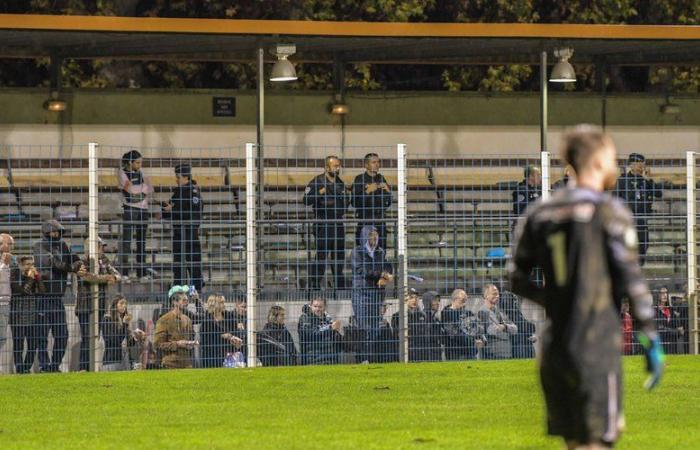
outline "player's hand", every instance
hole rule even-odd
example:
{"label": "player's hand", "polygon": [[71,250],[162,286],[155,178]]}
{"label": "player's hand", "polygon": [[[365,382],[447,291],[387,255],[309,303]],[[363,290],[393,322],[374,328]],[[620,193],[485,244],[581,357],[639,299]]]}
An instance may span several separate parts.
{"label": "player's hand", "polygon": [[648,390],[654,389],[659,383],[663,373],[664,369],[665,355],[658,336],[651,339],[645,335],[640,335],[639,340],[642,345],[643,346],[646,360],[646,369],[649,374],[649,376],[645,382],[644,387]]}

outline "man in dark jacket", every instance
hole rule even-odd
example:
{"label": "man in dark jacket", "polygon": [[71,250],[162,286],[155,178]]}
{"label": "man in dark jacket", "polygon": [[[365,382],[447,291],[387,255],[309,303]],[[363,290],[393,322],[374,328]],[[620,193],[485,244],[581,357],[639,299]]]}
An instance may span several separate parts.
{"label": "man in dark jacket", "polygon": [[382,319],[381,312],[385,296],[385,287],[393,278],[391,265],[386,262],[385,251],[378,245],[379,237],[376,227],[368,224],[362,228],[361,239],[361,244],[352,250],[352,270],[353,274],[352,285],[352,305],[355,318],[359,329],[365,331],[366,341],[361,343],[358,358],[359,362],[374,360],[376,355],[370,355],[368,351],[372,342],[377,340]]}
{"label": "man in dark jacket", "polygon": [[[412,362],[429,361],[429,350],[426,346],[426,335],[430,325],[426,323],[426,314],[418,307],[419,298],[417,292],[410,292],[406,299],[406,308],[408,331],[407,329],[408,345],[408,359]],[[399,353],[398,348],[400,341],[399,335],[402,327],[399,312],[392,314],[391,324],[397,348],[396,353]]]}
{"label": "man in dark jacket", "polygon": [[176,181],[178,186],[174,190],[170,201],[163,205],[163,218],[172,220],[173,239],[174,285],[193,285],[199,293],[203,287],[201,244],[199,238],[199,228],[202,218],[203,203],[200,190],[195,181],[192,180],[191,165],[182,164],[175,167]]}
{"label": "man in dark jacket", "polygon": [[[19,266],[12,269],[12,294],[10,314],[10,322],[13,338],[14,361],[17,374],[29,373],[34,361],[37,348],[37,313],[36,308],[37,296],[43,294],[45,289],[38,272],[34,265],[34,259],[29,256],[19,257]],[[22,357],[26,340],[27,347],[26,355]]]}
{"label": "man in dark jacket", "polygon": [[638,153],[631,153],[628,158],[628,172],[618,178],[614,193],[616,196],[621,198],[632,212],[635,218],[637,232],[638,234],[638,252],[640,256],[640,263],[644,264],[644,257],[648,249],[649,235],[647,224],[647,217],[653,213],[652,208],[653,201],[662,197],[663,191],[663,184],[654,182],[649,176],[649,171],[645,163],[645,157]]}
{"label": "man in dark jacket", "polygon": [[352,187],[352,202],[358,221],[356,232],[356,246],[361,246],[361,230],[366,225],[373,225],[379,233],[379,246],[386,251],[387,247],[387,228],[384,220],[387,209],[391,206],[392,200],[391,190],[383,175],[379,173],[380,165],[379,156],[375,153],[368,153],[364,158],[365,167],[366,171],[355,178]]}
{"label": "man in dark jacket", "polygon": [[309,310],[303,313],[300,317],[298,324],[298,332],[300,339],[300,344],[302,355],[303,364],[337,364],[340,360],[340,353],[342,338],[340,331],[343,324],[338,320],[333,320],[326,312],[326,299],[319,297],[312,300]]}
{"label": "man in dark jacket", "polygon": [[312,207],[316,221],[314,225],[314,232],[316,248],[316,261],[311,265],[310,276],[310,287],[318,290],[325,272],[326,260],[330,259],[331,270],[334,277],[334,289],[345,289],[345,281],[343,275],[343,270],[345,255],[345,227],[341,221],[346,211],[349,202],[345,184],[339,176],[341,167],[340,159],[336,156],[331,155],[325,159],[325,172],[313,178],[305,189],[303,200],[304,204]]}
{"label": "man in dark jacket", "polygon": [[513,211],[514,215],[519,216],[523,214],[528,205],[538,199],[541,195],[541,173],[539,168],[534,165],[527,165],[524,170],[524,179],[520,182],[512,193],[513,201]]}
{"label": "man in dark jacket", "polygon": [[[39,298],[38,320],[41,328],[38,339],[39,361],[42,369],[51,372],[58,372],[64,355],[68,337],[68,332],[63,298],[66,289],[69,274],[77,272],[81,265],[78,256],[73,254],[68,246],[62,239],[64,228],[57,220],[49,220],[42,225],[42,239],[34,245],[34,258],[37,269],[44,284],[46,293]],[[49,332],[51,332],[54,340],[52,357],[50,362],[47,349]]]}
{"label": "man in dark jacket", "polygon": [[452,294],[452,300],[451,304],[443,309],[441,315],[441,321],[444,331],[444,337],[445,355],[447,360],[457,360],[474,359],[476,356],[475,337],[477,325],[476,316],[466,307],[467,295],[465,291],[461,289],[456,289]]}

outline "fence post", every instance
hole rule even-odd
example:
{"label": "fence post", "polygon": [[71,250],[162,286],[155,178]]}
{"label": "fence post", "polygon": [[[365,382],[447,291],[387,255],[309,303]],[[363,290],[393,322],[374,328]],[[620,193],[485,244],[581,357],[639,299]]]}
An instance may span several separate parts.
{"label": "fence post", "polygon": [[541,173],[542,177],[541,184],[541,190],[542,188],[541,196],[543,200],[547,200],[550,195],[551,185],[550,170],[551,166],[550,159],[550,153],[545,151],[541,152]]}
{"label": "fence post", "polygon": [[686,191],[687,213],[687,285],[689,316],[689,335],[690,353],[698,355],[698,344],[700,331],[698,327],[697,281],[697,262],[695,229],[696,231],[696,221],[695,174],[696,156],[695,152],[690,151],[686,153]]}
{"label": "fence post", "polygon": [[255,322],[257,306],[257,245],[256,212],[256,179],[257,175],[256,164],[255,144],[247,143],[246,148],[246,266],[246,287],[247,309],[246,329],[247,349],[247,363],[248,367],[255,367],[257,358],[256,351],[256,345]]}
{"label": "fence post", "polygon": [[400,321],[399,346],[399,360],[403,362],[408,362],[408,320],[405,305],[405,299],[408,293],[408,272],[407,249],[407,187],[406,144],[397,144],[397,170],[398,180],[397,179],[398,203],[397,233],[398,239],[398,258],[399,280],[398,301]]}
{"label": "fence post", "polygon": [[[97,143],[88,143],[88,152],[89,187],[88,210],[88,246],[87,253],[89,256],[89,269],[92,273],[97,275],[99,273],[98,252],[98,218],[99,214],[98,197],[98,182],[99,184],[98,172]],[[93,283],[90,290],[91,300],[89,328],[90,339],[89,340],[89,350],[90,354],[89,363],[89,370],[96,373],[101,367],[101,363],[98,359],[97,350],[99,339],[99,315],[100,307],[99,284]]]}

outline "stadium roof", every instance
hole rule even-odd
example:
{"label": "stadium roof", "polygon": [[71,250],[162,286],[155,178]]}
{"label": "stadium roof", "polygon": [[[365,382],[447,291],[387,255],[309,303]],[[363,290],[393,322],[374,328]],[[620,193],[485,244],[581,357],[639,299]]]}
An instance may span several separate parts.
{"label": "stadium roof", "polygon": [[255,60],[254,49],[261,45],[270,47],[279,42],[295,43],[298,49],[293,61],[328,62],[340,59],[346,62],[364,62],[422,64],[463,64],[538,63],[540,51],[568,45],[575,48],[574,63],[593,62],[602,58],[609,64],[636,65],[686,63],[697,64],[700,59],[700,26],[529,24],[439,23],[393,23],[204,19],[141,18],[88,16],[0,15],[0,58],[33,58],[53,55],[76,58],[104,58],[154,60],[245,61]]}

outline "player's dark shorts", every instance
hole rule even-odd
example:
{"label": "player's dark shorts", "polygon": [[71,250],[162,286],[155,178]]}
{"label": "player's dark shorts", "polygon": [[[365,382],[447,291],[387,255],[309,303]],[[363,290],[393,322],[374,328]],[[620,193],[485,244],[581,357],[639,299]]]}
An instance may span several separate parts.
{"label": "player's dark shorts", "polygon": [[612,445],[618,439],[624,425],[624,417],[622,412],[621,367],[615,367],[608,371],[599,367],[588,371],[575,368],[571,365],[543,359],[541,366],[541,378],[547,409],[548,434],[561,436],[568,441],[576,441],[583,444],[590,443],[605,443]]}

